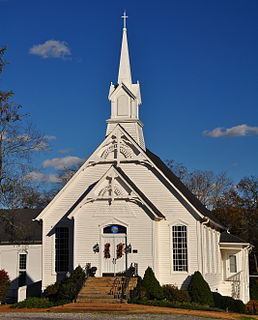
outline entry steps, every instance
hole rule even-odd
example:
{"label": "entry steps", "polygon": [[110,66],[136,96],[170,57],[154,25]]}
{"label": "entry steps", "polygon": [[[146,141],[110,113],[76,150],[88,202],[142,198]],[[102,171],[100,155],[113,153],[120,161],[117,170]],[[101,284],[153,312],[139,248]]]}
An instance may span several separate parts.
{"label": "entry steps", "polygon": [[91,277],[87,278],[84,285],[80,291],[76,300],[77,303],[126,303],[129,297],[131,291],[136,287],[138,278],[127,278],[123,276],[118,276],[116,277]]}

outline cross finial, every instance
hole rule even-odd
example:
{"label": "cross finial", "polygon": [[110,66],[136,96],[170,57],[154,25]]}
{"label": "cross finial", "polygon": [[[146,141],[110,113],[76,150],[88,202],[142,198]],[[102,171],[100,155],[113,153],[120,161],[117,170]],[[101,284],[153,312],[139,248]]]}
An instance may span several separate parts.
{"label": "cross finial", "polygon": [[124,19],[124,29],[126,29],[126,19],[129,17],[126,15],[126,11],[125,10],[123,16],[120,17]]}

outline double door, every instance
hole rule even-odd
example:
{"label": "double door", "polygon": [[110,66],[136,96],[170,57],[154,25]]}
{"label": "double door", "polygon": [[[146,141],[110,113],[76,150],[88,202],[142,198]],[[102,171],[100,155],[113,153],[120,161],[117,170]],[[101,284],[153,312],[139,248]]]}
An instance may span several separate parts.
{"label": "double door", "polygon": [[118,273],[124,272],[126,269],[126,234],[106,234],[102,236],[102,248],[101,252],[102,258],[102,276],[109,275],[114,275],[114,276]]}

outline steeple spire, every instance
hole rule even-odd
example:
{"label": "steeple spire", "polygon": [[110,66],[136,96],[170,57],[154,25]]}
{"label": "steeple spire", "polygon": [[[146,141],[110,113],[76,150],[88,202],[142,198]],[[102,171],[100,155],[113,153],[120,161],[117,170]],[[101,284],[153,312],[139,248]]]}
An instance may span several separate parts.
{"label": "steeple spire", "polygon": [[123,32],[121,52],[119,69],[118,80],[118,85],[111,84],[110,86],[108,99],[111,101],[111,117],[107,121],[107,129],[106,134],[109,135],[112,131],[118,124],[123,127],[132,138],[138,143],[141,148],[145,149],[145,146],[142,127],[144,127],[142,123],[139,119],[139,106],[141,103],[141,99],[140,86],[139,82],[135,83],[132,83],[131,71],[127,38],[127,31],[126,20],[128,17],[124,11],[123,17]]}
{"label": "steeple spire", "polygon": [[127,13],[125,11],[123,15],[124,16],[120,17],[124,19],[123,33],[121,50],[120,61],[118,79],[118,84],[124,83],[127,84],[131,84],[132,82],[131,73],[130,62],[128,45],[127,36],[126,19],[129,17],[125,14]]}

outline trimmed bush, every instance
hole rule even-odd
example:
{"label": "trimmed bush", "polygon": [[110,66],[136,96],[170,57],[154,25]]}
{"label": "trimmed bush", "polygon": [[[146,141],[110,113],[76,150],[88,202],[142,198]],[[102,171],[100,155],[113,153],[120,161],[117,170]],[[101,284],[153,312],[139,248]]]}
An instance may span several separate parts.
{"label": "trimmed bush", "polygon": [[213,292],[213,296],[214,302],[215,307],[228,311],[240,313],[247,313],[247,311],[246,307],[242,301],[240,300],[236,300],[231,297],[227,296],[223,296],[220,294],[216,292]]}
{"label": "trimmed bush", "polygon": [[210,306],[214,306],[214,302],[212,293],[208,284],[204,279],[200,272],[196,271],[192,276],[188,287],[188,291],[191,297],[192,301],[197,303]]}
{"label": "trimmed bush", "polygon": [[173,285],[168,284],[162,286],[165,298],[170,301],[185,302],[190,302],[191,300],[191,298],[188,292],[182,289],[180,289]]}
{"label": "trimmed bush", "polygon": [[149,267],[148,267],[145,272],[141,285],[141,288],[144,288],[146,291],[146,298],[149,299],[155,299],[159,300],[163,299],[164,295],[163,290],[155,276],[153,270]]}
{"label": "trimmed bush", "polygon": [[208,305],[204,305],[198,304],[194,302],[187,302],[183,303],[174,301],[174,302],[169,301],[165,300],[140,300],[136,302],[138,304],[155,306],[168,307],[173,308],[177,308],[195,310],[202,310],[213,311],[222,312],[223,310],[213,307],[209,307]]}
{"label": "trimmed bush", "polygon": [[12,305],[11,308],[48,308],[54,306],[54,303],[50,301],[46,298],[41,298],[31,297],[33,298],[28,298],[22,301]]}
{"label": "trimmed bush", "polygon": [[57,282],[51,285],[47,286],[44,292],[44,296],[50,300],[50,301],[55,302],[57,301],[58,293],[58,292],[60,288],[61,283],[59,282]]}
{"label": "trimmed bush", "polygon": [[258,282],[257,280],[252,278],[251,280],[250,278],[250,299],[253,300],[258,300]]}
{"label": "trimmed bush", "polygon": [[60,283],[56,282],[56,283],[49,286],[48,286],[44,292],[44,296],[54,303],[59,303],[60,301],[65,302],[70,302],[74,300],[77,296],[84,283],[85,279],[85,273],[79,265],[71,274],[69,278],[66,279]]}
{"label": "trimmed bush", "polygon": [[0,303],[4,303],[6,298],[6,295],[10,285],[10,280],[8,274],[5,270],[1,269],[0,272]]}

